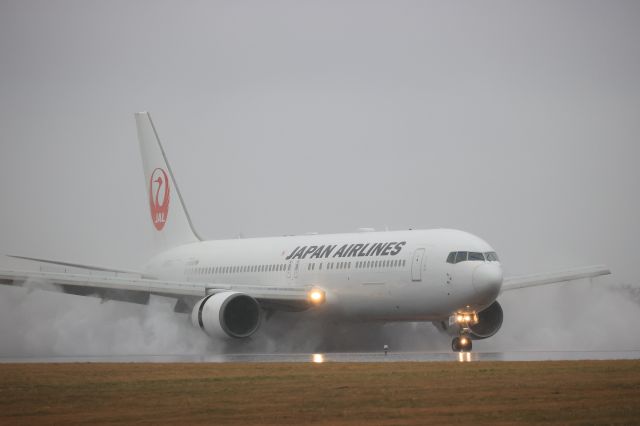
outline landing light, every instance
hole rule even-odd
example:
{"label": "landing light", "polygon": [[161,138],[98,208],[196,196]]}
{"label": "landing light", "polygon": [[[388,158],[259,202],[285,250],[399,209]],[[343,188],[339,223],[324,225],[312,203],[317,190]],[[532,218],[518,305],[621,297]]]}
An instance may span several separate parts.
{"label": "landing light", "polygon": [[450,318],[450,325],[454,322],[458,324],[468,324],[472,325],[478,323],[478,317],[476,313],[474,312],[469,313],[461,312],[463,313],[458,313],[451,317]]}
{"label": "landing light", "polygon": [[310,291],[308,296],[310,301],[314,304],[318,305],[319,304],[323,303],[325,299],[325,292],[319,289],[314,289]]}
{"label": "landing light", "polygon": [[324,361],[324,355],[322,354],[313,354],[312,357],[312,362],[315,363],[323,363]]}

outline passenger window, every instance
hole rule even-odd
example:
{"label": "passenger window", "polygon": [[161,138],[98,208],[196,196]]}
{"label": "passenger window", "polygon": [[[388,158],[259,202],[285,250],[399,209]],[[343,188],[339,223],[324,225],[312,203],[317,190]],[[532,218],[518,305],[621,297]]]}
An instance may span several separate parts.
{"label": "passenger window", "polygon": [[468,259],[468,260],[473,261],[484,261],[484,257],[483,253],[477,252],[469,252]]}
{"label": "passenger window", "polygon": [[467,260],[467,256],[468,252],[464,251],[459,251],[458,253],[457,251],[455,262],[456,263],[462,262]]}

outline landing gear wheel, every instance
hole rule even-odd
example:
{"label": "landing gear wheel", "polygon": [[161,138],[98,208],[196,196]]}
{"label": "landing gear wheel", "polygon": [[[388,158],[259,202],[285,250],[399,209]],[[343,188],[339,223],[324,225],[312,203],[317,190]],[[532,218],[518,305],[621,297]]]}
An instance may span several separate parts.
{"label": "landing gear wheel", "polygon": [[463,337],[455,337],[452,341],[452,350],[455,352],[470,352],[472,349],[472,341],[469,337],[465,336],[461,336]]}

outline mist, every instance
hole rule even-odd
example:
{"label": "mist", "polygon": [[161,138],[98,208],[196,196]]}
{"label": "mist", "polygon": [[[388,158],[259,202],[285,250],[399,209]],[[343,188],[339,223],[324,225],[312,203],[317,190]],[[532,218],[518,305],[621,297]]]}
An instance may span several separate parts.
{"label": "mist", "polygon": [[[0,357],[9,358],[93,356],[136,356],[141,357],[257,353],[378,352],[387,344],[394,351],[449,351],[450,337],[440,333],[429,323],[335,324],[308,314],[284,313],[275,315],[263,323],[261,329],[250,339],[243,341],[211,338],[192,326],[188,315],[173,313],[173,300],[154,296],[146,306],[114,301],[101,302],[98,298],[76,296],[23,287],[1,287],[0,295]],[[640,337],[631,327],[640,320],[640,287],[605,284],[599,279],[592,283],[584,280],[558,287],[530,289],[505,294],[499,299],[504,309],[505,319],[502,329],[493,337],[475,342],[475,349],[490,352],[533,351],[640,351]]]}

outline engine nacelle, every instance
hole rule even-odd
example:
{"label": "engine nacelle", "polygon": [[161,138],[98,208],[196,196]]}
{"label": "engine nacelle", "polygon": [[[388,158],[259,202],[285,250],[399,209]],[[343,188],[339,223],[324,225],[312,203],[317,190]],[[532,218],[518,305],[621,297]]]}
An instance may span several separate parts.
{"label": "engine nacelle", "polygon": [[228,291],[210,295],[197,302],[192,311],[191,317],[193,325],[200,328],[208,335],[212,337],[222,337],[245,338],[250,336],[259,328],[261,320],[261,311],[260,306],[256,299],[244,293]]}
{"label": "engine nacelle", "polygon": [[[490,306],[477,314],[478,322],[472,325],[469,325],[469,333],[474,340],[479,340],[491,337],[499,331],[503,322],[503,311],[500,305],[496,300]],[[459,323],[448,323],[444,322],[433,322],[437,329],[453,336],[460,334],[461,326]]]}
{"label": "engine nacelle", "polygon": [[471,334],[474,339],[484,339],[492,336],[498,332],[503,322],[503,311],[500,305],[496,300],[490,306],[477,314],[478,318],[478,323],[470,326]]}

